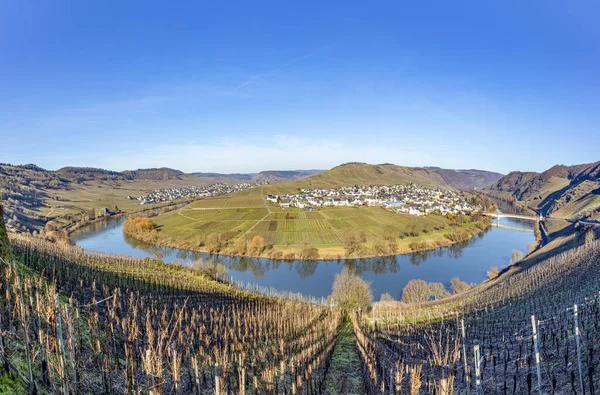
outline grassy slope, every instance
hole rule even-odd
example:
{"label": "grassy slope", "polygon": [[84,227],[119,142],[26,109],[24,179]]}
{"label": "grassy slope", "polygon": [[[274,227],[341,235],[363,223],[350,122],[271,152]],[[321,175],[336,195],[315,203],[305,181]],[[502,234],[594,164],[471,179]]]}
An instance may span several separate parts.
{"label": "grassy slope", "polygon": [[[127,199],[128,195],[137,197],[156,189],[161,189],[179,187],[208,185],[214,183],[214,180],[202,179],[192,176],[182,176],[182,180],[170,180],[158,181],[146,180],[124,181],[87,181],[70,190],[49,190],[45,192],[50,196],[45,201],[48,207],[41,207],[39,213],[62,224],[69,222],[62,217],[68,214],[74,215],[86,210],[107,208],[112,209],[117,206],[124,211],[136,210],[141,208],[139,201]],[[146,208],[152,207],[149,204]]]}
{"label": "grassy slope", "polygon": [[277,188],[290,188],[292,191],[298,188],[327,188],[356,185],[383,185],[404,184],[412,182],[431,188],[441,187],[449,189],[449,187],[438,173],[424,169],[392,165],[346,164],[334,168],[326,172],[321,173],[296,181],[283,183]]}
{"label": "grassy slope", "polygon": [[331,395],[342,394],[363,394],[365,387],[362,374],[360,358],[356,344],[356,339],[351,322],[344,322],[339,326],[336,343],[333,351],[331,364],[327,373],[324,385],[326,393]]}
{"label": "grassy slope", "polygon": [[578,199],[572,203],[565,205],[551,215],[561,218],[572,219],[576,219],[582,216],[587,214],[592,211],[600,208],[600,195],[595,195],[590,194]]}
{"label": "grassy slope", "polygon": [[556,177],[551,177],[547,183],[546,182],[534,196],[534,194],[528,195],[526,200],[529,205],[534,208],[538,208],[550,195],[568,186],[570,181],[566,178]]}

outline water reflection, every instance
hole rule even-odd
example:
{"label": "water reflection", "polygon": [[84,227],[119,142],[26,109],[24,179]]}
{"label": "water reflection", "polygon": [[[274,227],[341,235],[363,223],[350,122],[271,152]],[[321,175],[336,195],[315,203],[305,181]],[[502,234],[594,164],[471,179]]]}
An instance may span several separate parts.
{"label": "water reflection", "polygon": [[[492,266],[501,268],[509,263],[512,250],[517,249],[525,251],[527,246],[534,238],[533,233],[490,227],[468,240],[438,249],[406,255],[331,261],[291,261],[222,256],[171,248],[145,243],[124,235],[121,228],[124,218],[113,218],[101,223],[92,224],[73,236],[75,242],[85,248],[141,257],[147,257],[196,266],[201,266],[217,272],[226,271],[234,280],[253,283],[283,290],[321,296],[328,296],[335,275],[345,267],[352,268],[372,283],[375,298],[385,291],[399,298],[401,290],[409,280],[416,278],[448,284],[453,277],[459,277],[464,281],[477,283],[484,280],[488,269]],[[532,228],[534,222],[502,218],[501,223],[506,226]]]}

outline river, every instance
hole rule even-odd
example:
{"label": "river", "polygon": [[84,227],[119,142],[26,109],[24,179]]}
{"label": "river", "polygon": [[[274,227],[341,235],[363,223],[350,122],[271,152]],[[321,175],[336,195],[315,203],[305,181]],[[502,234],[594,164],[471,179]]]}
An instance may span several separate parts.
{"label": "river", "polygon": [[[140,242],[124,235],[122,228],[123,218],[114,218],[82,228],[72,235],[73,242],[86,249],[142,257],[157,258],[169,263],[176,262],[188,265],[198,262],[225,270],[233,280],[251,283],[284,291],[297,292],[318,297],[330,295],[335,275],[345,266],[353,267],[365,280],[369,281],[376,301],[384,293],[388,293],[396,299],[400,299],[403,288],[412,279],[419,278],[429,282],[441,282],[448,288],[452,278],[457,277],[466,282],[479,283],[486,279],[488,269],[494,266],[500,269],[509,264],[513,249],[526,252],[528,244],[534,241],[534,233],[510,229],[491,227],[468,240],[454,245],[426,252],[388,257],[326,261],[287,261],[239,257],[227,257],[170,248]],[[533,222],[506,218],[502,218],[500,224],[514,228],[533,229]]]}

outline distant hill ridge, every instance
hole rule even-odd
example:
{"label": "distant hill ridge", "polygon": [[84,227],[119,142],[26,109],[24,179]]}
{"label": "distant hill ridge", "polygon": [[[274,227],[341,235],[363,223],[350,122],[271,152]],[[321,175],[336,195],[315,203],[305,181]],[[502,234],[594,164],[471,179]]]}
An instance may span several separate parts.
{"label": "distant hill ridge", "polygon": [[338,187],[352,185],[383,185],[402,184],[411,182],[432,188],[453,189],[475,189],[494,182],[501,178],[503,174],[479,170],[458,170],[435,168],[407,167],[387,163],[375,165],[357,162],[350,162],[335,167],[328,171],[309,176],[295,183],[299,187]]}
{"label": "distant hill ridge", "polygon": [[562,165],[556,165],[541,173],[533,172],[523,172],[515,171],[510,173],[484,189],[488,193],[501,198],[522,202],[531,208],[542,211],[543,213],[566,218],[576,218],[590,214],[600,208],[600,161],[592,163],[568,166]]}
{"label": "distant hill ridge", "polygon": [[[400,166],[388,163],[375,165],[357,162],[349,162],[335,167],[327,171],[314,169],[310,170],[268,170],[257,173],[219,173],[195,172],[190,174],[198,177],[246,181],[268,180],[273,181],[299,181],[306,180],[315,185],[329,186],[383,184],[391,184],[412,182],[426,186],[447,188],[472,189],[497,182],[503,174],[474,169],[464,170],[443,169],[436,167],[412,167]],[[73,181],[77,182],[99,180],[180,180],[187,173],[167,167],[130,170],[120,172],[90,167],[64,167],[55,171],[49,171],[32,164],[15,166],[7,164],[1,164],[0,172],[3,166],[17,170],[43,173],[58,180]]]}
{"label": "distant hill ridge", "polygon": [[181,179],[181,176],[185,174],[181,171],[165,167],[161,168],[155,168],[132,170],[127,170],[122,172],[118,172],[96,168],[82,167],[63,167],[55,172],[60,176],[67,179],[72,180],[76,179],[81,181],[102,180],[174,180]]}
{"label": "distant hill ridge", "polygon": [[323,170],[268,170],[257,173],[206,173],[200,172],[190,173],[193,175],[204,178],[216,178],[234,180],[239,180],[254,181],[263,180],[274,181],[295,180],[325,171]]}

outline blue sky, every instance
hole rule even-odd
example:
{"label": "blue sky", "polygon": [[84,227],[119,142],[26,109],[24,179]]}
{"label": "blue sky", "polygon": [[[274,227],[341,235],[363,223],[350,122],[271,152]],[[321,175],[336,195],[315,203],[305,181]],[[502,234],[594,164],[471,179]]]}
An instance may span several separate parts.
{"label": "blue sky", "polygon": [[167,166],[187,171],[249,172],[270,169],[329,168],[346,161],[457,168],[478,168],[506,172],[513,170],[543,170],[557,163],[572,164],[598,161],[600,110],[600,29],[596,21],[600,6],[593,2],[524,1],[380,2],[264,2],[40,1],[0,1],[0,162],[34,163],[52,170],[67,165],[100,167],[115,170]]}

